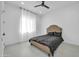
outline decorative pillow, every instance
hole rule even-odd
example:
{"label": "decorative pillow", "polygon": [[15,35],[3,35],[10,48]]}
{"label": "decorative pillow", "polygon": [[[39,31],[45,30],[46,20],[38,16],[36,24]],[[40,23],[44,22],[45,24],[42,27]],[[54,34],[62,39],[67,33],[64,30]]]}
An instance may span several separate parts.
{"label": "decorative pillow", "polygon": [[62,33],[60,32],[54,32],[54,36],[56,36],[61,37]]}
{"label": "decorative pillow", "polygon": [[54,32],[49,32],[48,35],[54,36]]}

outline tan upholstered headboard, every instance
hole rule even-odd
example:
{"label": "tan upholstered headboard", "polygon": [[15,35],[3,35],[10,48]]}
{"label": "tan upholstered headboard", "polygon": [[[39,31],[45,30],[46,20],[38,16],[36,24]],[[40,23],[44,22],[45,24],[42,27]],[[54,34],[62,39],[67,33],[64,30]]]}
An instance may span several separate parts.
{"label": "tan upholstered headboard", "polygon": [[54,25],[50,25],[47,29],[47,33],[50,32],[62,32],[62,28],[58,27],[60,26]]}

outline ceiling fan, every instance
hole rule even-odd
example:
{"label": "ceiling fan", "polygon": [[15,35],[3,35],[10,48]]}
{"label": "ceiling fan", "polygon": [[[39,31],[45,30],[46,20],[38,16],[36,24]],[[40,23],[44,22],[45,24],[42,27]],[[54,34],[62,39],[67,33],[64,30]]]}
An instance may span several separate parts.
{"label": "ceiling fan", "polygon": [[45,5],[45,1],[41,1],[43,2],[39,5],[33,6],[36,7],[40,7],[38,6],[44,7],[48,9],[51,8],[49,6]]}

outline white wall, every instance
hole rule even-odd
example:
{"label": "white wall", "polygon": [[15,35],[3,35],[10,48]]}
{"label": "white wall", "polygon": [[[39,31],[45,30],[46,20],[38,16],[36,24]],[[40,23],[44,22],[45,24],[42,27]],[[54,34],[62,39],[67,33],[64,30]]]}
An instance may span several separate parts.
{"label": "white wall", "polygon": [[1,1],[0,3],[0,56],[2,56],[2,47],[1,49],[2,45],[1,36]]}
{"label": "white wall", "polygon": [[3,43],[1,39],[1,22],[2,10],[2,2],[0,2],[0,57],[4,55],[3,54],[4,48]]}
{"label": "white wall", "polygon": [[41,23],[42,27],[41,30],[41,34],[45,34],[46,33],[46,29],[49,25],[54,24],[56,24],[60,26],[61,28],[62,26],[63,32],[62,38],[63,37],[66,43],[67,42],[73,44],[79,45],[79,25],[78,27],[79,23],[79,4],[77,4],[75,5],[69,6],[65,8],[65,7],[57,10],[53,10],[49,13],[45,15],[42,19],[42,25]]}
{"label": "white wall", "polygon": [[40,36],[41,34],[41,26],[42,20],[42,16],[38,15],[36,22],[36,36]]}
{"label": "white wall", "polygon": [[0,40],[1,38],[1,18],[2,6],[2,2],[0,2]]}
{"label": "white wall", "polygon": [[[1,1],[0,3],[0,33],[1,33]],[[0,38],[1,38],[1,34],[0,34]]]}

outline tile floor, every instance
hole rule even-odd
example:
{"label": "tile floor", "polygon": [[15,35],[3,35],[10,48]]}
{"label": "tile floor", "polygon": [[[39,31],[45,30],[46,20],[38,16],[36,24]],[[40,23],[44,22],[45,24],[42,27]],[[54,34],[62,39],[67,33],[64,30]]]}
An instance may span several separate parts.
{"label": "tile floor", "polygon": [[[4,57],[48,57],[48,55],[37,48],[33,46],[30,45],[29,42],[22,42],[24,43],[14,44],[16,45],[7,46],[4,50]],[[55,55],[53,56],[58,57],[78,57],[79,55],[79,46],[69,44],[65,43],[62,43],[59,47],[55,52]]]}

